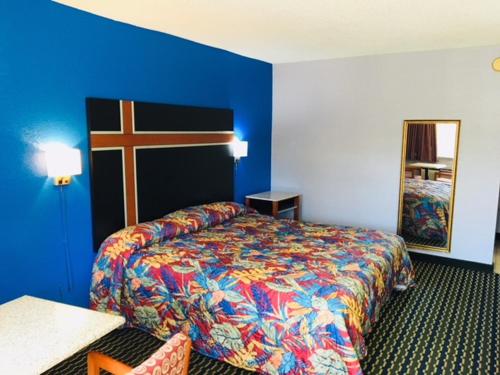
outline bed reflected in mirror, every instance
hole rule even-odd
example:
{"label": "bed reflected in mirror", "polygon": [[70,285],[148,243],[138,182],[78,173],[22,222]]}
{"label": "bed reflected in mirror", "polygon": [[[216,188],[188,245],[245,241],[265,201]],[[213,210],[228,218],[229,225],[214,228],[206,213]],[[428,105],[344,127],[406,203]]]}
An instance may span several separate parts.
{"label": "bed reflected in mirror", "polygon": [[398,234],[403,237],[409,248],[413,248],[449,252],[451,247],[451,234],[453,218],[453,209],[460,126],[460,120],[409,120],[404,122],[403,141],[398,228]]}

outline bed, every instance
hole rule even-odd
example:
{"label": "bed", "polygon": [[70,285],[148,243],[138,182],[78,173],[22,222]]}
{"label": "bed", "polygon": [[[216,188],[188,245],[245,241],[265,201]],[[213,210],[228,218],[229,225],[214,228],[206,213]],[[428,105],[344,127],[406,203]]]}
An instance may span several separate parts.
{"label": "bed", "polygon": [[239,204],[226,202],[203,205],[176,211],[156,220],[128,227],[108,237],[101,246],[93,268],[91,292],[91,308],[125,316],[128,325],[139,328],[165,340],[179,330],[192,337],[194,349],[204,355],[228,362],[238,367],[269,374],[362,374],[360,361],[366,354],[365,337],[379,317],[381,307],[395,289],[405,289],[413,284],[414,273],[404,242],[399,236],[378,231],[351,227],[312,224],[263,216]]}
{"label": "bed", "polygon": [[420,239],[436,241],[447,244],[448,234],[449,206],[450,201],[451,183],[447,181],[440,181],[424,180],[407,178],[405,181],[405,186],[403,204],[403,237],[409,236]]}

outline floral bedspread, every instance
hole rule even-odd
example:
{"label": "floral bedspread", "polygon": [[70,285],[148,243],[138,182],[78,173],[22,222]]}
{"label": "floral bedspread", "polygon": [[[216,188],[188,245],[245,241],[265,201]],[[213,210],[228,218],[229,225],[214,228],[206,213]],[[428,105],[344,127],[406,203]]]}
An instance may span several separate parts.
{"label": "floral bedspread", "polygon": [[405,184],[403,207],[403,234],[408,234],[422,239],[435,240],[446,243],[448,236],[449,207],[451,186],[450,182],[441,181],[410,179],[406,179]]}
{"label": "floral bedspread", "polygon": [[364,337],[377,319],[381,308],[394,288],[404,289],[413,283],[413,269],[403,241],[400,237],[378,231],[350,227],[330,226],[275,219],[261,215],[236,203],[217,203],[181,210],[154,221],[126,228],[109,237],[102,245],[94,264],[91,292],[91,308],[125,316],[129,326],[137,327],[165,340],[179,330],[191,336],[195,351],[242,368],[270,374],[362,374],[360,361],[366,353]]}

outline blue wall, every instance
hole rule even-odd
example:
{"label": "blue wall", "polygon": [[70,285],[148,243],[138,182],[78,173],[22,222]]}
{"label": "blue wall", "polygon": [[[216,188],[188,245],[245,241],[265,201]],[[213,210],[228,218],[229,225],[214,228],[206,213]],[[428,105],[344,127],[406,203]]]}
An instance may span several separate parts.
{"label": "blue wall", "polygon": [[[243,139],[249,141],[249,157],[242,160],[238,168],[236,182],[236,197],[240,202],[245,194],[266,190],[270,185],[271,121],[272,91],[272,65],[171,36],[126,25],[72,9],[46,0],[17,0],[0,2],[0,161],[1,165],[0,208],[1,219],[0,278],[0,303],[25,294],[86,306],[93,258],[91,242],[91,221],[89,187],[88,142],[86,131],[85,98],[90,96],[232,108],[235,114],[235,131]],[[66,190],[74,288],[68,291],[64,264],[59,196],[37,161],[40,155],[36,144],[48,141],[60,141],[83,150],[84,171]]]}

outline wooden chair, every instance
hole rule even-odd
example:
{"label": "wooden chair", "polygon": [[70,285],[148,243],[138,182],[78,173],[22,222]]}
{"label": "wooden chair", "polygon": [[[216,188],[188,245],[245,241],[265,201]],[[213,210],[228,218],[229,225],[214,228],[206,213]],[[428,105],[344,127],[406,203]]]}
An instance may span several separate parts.
{"label": "wooden chair", "polygon": [[436,173],[435,178],[437,181],[442,180],[451,181],[452,179],[453,174],[451,170],[441,170]]}
{"label": "wooden chair", "polygon": [[134,375],[138,374],[145,375],[153,374],[172,375],[187,375],[188,371],[191,347],[191,340],[185,335],[178,333],[171,338],[150,357],[138,367],[133,368],[122,363],[106,355],[96,352],[90,352],[88,355],[88,375],[100,375],[100,370],[102,369],[116,375]]}
{"label": "wooden chair", "polygon": [[405,178],[414,178],[418,176],[421,176],[421,169],[417,167],[413,167],[407,166],[405,168]]}

